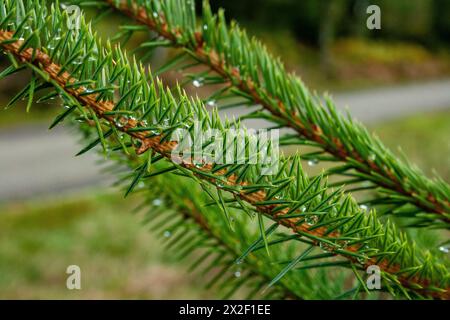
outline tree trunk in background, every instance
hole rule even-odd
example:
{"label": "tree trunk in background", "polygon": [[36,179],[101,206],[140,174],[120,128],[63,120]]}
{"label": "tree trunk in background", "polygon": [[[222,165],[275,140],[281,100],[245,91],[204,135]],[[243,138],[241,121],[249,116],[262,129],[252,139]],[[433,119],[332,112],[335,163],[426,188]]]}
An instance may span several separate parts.
{"label": "tree trunk in background", "polygon": [[319,45],[320,55],[320,59],[322,68],[328,75],[332,75],[333,71],[333,59],[331,51],[332,45],[334,41],[336,33],[336,27],[342,15],[345,1],[343,0],[331,0],[323,3],[322,14],[320,20],[318,41]]}

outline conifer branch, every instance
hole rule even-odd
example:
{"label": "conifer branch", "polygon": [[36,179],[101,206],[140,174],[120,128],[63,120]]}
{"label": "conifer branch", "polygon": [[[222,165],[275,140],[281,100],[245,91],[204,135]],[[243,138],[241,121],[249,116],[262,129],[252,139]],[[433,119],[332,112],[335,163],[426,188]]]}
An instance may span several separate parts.
{"label": "conifer branch", "polygon": [[[178,143],[167,139],[174,129],[194,123],[194,113],[202,123],[202,128],[217,129],[224,133],[231,126],[223,126],[215,112],[211,117],[201,102],[191,100],[179,89],[177,99],[140,66],[131,62],[119,48],[112,49],[108,43],[105,49],[92,34],[88,26],[84,25],[77,36],[65,28],[66,16],[53,7],[49,16],[44,5],[39,6],[33,1],[24,5],[33,19],[29,21],[26,16],[19,25],[11,16],[17,10],[16,1],[5,0],[0,12],[0,48],[10,56],[13,70],[22,69],[24,65],[40,76],[36,84],[27,86],[18,97],[33,97],[35,91],[42,88],[42,82],[52,84],[63,98],[76,106],[57,118],[57,123],[76,109],[85,115],[85,121],[94,121],[98,130],[99,140],[105,149],[109,146],[106,137],[115,131],[128,135],[138,154],[146,154],[149,159],[146,166],[141,166],[137,172],[129,191],[141,180],[148,178],[145,173],[151,156],[155,153],[159,154],[155,161],[163,159],[181,174],[191,178],[201,185],[213,186],[217,192],[217,203],[226,211],[225,203],[233,201],[244,211],[250,209],[242,204],[247,203],[252,210],[262,214],[293,232],[296,239],[300,239],[333,255],[344,257],[355,268],[363,270],[376,263],[381,269],[389,290],[411,297],[426,297],[449,298],[447,269],[428,253],[424,254],[413,245],[389,221],[385,227],[379,222],[374,211],[367,214],[348,196],[343,198],[339,191],[330,192],[320,176],[310,182],[300,167],[300,157],[279,160],[280,170],[273,176],[262,176],[260,165],[219,165],[211,163],[196,163],[182,158],[174,159],[172,151]],[[222,191],[233,196],[224,200]],[[50,45],[55,39],[55,33],[60,32],[57,42]],[[111,128],[105,133],[102,129],[102,125]],[[295,262],[291,261],[288,266],[294,268]],[[23,26],[29,27],[24,32]]]}
{"label": "conifer branch", "polygon": [[[287,274],[268,290],[266,286],[281,270],[274,262],[288,261],[293,258],[278,246],[285,244],[281,235],[270,245],[277,246],[269,256],[262,252],[262,245],[251,245],[252,251],[247,248],[257,236],[250,225],[255,216],[232,214],[235,220],[231,229],[228,222],[216,206],[204,205],[209,200],[202,191],[198,191],[194,182],[173,175],[162,175],[151,180],[143,179],[141,187],[136,192],[144,195],[145,199],[134,211],[147,211],[145,221],[151,225],[152,232],[158,232],[165,243],[165,249],[175,254],[181,260],[198,253],[201,257],[194,257],[194,261],[189,268],[191,272],[199,269],[206,283],[205,287],[210,288],[214,286],[225,293],[224,298],[230,298],[239,288],[246,286],[248,293],[246,299],[258,298],[271,299],[276,298],[299,299],[333,299],[342,295],[344,282],[343,274],[333,280],[334,284],[331,289],[327,283],[315,281],[318,277],[324,278],[328,276],[326,268],[319,268],[314,274],[301,270]],[[114,153],[110,155],[110,159],[115,160],[115,164],[107,169],[115,176],[120,172],[124,176],[117,181],[116,186],[123,185],[124,190],[129,188],[129,180],[135,176],[122,168],[130,169],[134,171],[146,162],[134,153],[134,147],[130,145],[127,152]],[[326,264],[327,267],[340,266],[349,266],[341,261],[322,262],[323,258],[329,258],[331,254],[319,254],[315,258],[305,260],[319,260],[318,265]],[[86,138],[95,139],[95,125],[88,121],[86,126],[79,126]],[[110,150],[121,151],[121,146],[116,137],[110,136],[111,144],[116,146]],[[212,268],[219,269],[210,280],[206,280],[207,274]],[[176,216],[181,216],[183,222],[177,221]],[[155,170],[164,172],[164,166]],[[260,235],[256,243],[262,242]],[[192,246],[192,242],[199,245]],[[214,261],[208,263],[208,259]]]}
{"label": "conifer branch", "polygon": [[[287,73],[282,63],[269,54],[264,46],[254,39],[250,40],[244,31],[234,23],[228,28],[222,10],[217,16],[211,13],[208,2],[204,1],[202,20],[195,17],[194,1],[161,0],[96,0],[97,4],[103,5],[108,4],[156,32],[173,46],[183,48],[197,61],[209,67],[233,87],[246,95],[245,104],[260,105],[271,114],[271,120],[278,124],[294,129],[301,138],[296,141],[301,144],[306,139],[334,157],[331,161],[344,161],[346,165],[338,165],[327,173],[351,177],[338,183],[347,185],[368,181],[374,185],[369,188],[378,190],[386,201],[380,199],[368,202],[374,205],[389,205],[390,209],[384,213],[402,216],[411,216],[420,220],[412,226],[430,226],[438,228],[448,228],[450,220],[450,186],[441,179],[432,180],[425,177],[419,169],[398,159],[375,137],[369,134],[363,126],[343,117],[337,112],[331,99],[327,98],[325,107],[319,97],[312,95],[296,75]],[[83,4],[86,0],[71,0],[75,3]],[[413,210],[406,204],[414,204],[417,209]],[[146,42],[142,47],[150,47],[151,42]],[[331,159],[319,155],[323,161]],[[158,46],[156,39],[151,47]],[[96,4],[92,0],[89,5]]]}

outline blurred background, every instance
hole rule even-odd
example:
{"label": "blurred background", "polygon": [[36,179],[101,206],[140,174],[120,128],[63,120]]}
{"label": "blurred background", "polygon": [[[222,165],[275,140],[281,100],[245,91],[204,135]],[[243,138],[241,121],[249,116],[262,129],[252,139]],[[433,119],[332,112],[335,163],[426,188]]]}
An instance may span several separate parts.
{"label": "blurred background", "polygon": [[[81,148],[72,129],[63,126],[50,132],[46,129],[60,109],[50,102],[34,105],[30,113],[26,113],[24,104],[19,103],[9,110],[3,110],[7,103],[27,82],[27,73],[21,73],[0,83],[0,298],[213,298],[218,298],[213,290],[206,291],[198,285],[198,279],[164,253],[157,240],[131,211],[136,203],[131,199],[123,200],[122,194],[110,186],[113,179],[102,171],[106,161],[93,153],[77,158],[73,157]],[[280,56],[288,68],[299,75],[309,87],[320,93],[326,91],[332,94],[339,108],[348,107],[353,116],[367,125],[393,150],[403,154],[429,175],[436,173],[450,182],[450,1],[444,0],[333,0],[327,1],[305,0],[271,0],[257,1],[229,0],[211,0],[214,8],[224,7],[228,18],[234,18],[252,34],[260,38],[274,54]],[[82,268],[82,290],[67,291],[65,269],[73,263]],[[381,30],[368,30],[366,7],[375,3],[381,7]],[[110,16],[96,27],[103,39],[112,34],[123,17]],[[171,52],[159,52],[152,63],[159,64]],[[0,59],[1,70],[8,65],[3,55]],[[134,39],[128,46],[133,47],[140,39]],[[171,82],[173,77],[169,74],[165,80]]]}

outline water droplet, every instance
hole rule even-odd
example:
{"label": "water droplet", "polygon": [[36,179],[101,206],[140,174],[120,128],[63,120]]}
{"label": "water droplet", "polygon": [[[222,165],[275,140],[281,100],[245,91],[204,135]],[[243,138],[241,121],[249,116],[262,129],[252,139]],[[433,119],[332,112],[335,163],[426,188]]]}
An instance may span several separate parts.
{"label": "water droplet", "polygon": [[368,259],[369,258],[365,256],[363,257],[358,257],[357,260],[360,264],[365,265],[367,263]]}
{"label": "water droplet", "polygon": [[319,219],[317,215],[310,215],[305,218],[306,223],[311,226],[315,225],[318,221]]}
{"label": "water droplet", "polygon": [[203,86],[204,79],[203,78],[199,78],[194,80],[193,81],[193,86],[198,88]]}
{"label": "water droplet", "polygon": [[217,106],[217,102],[214,100],[210,100],[207,102],[207,106],[213,108]]}
{"label": "water droplet", "polygon": [[81,65],[83,62],[83,58],[76,58],[72,63],[72,64],[77,65]]}
{"label": "water droplet", "polygon": [[373,161],[376,159],[376,154],[372,153],[368,156],[368,160]]}
{"label": "water droplet", "polygon": [[21,38],[20,36],[19,41],[24,41],[25,40],[22,36]]}
{"label": "water droplet", "polygon": [[305,207],[307,206],[303,206],[300,208],[301,212],[305,212],[307,208]]}
{"label": "water droplet", "polygon": [[309,166],[312,166],[310,167],[317,165],[319,163],[318,159],[309,159],[311,160],[307,160],[309,161],[307,162]]}
{"label": "water droplet", "polygon": [[208,26],[205,24],[204,26],[203,24],[203,29],[206,30],[208,30]]}
{"label": "water droplet", "polygon": [[450,251],[450,245],[442,245],[444,246],[440,246],[439,249],[441,252],[445,253],[449,253]]}
{"label": "water droplet", "polygon": [[120,116],[115,119],[115,123],[118,128],[123,128],[128,122],[128,117],[124,116]]}
{"label": "water droplet", "polygon": [[158,12],[154,11],[156,12],[153,12],[152,14],[154,18],[158,18],[159,16]]}
{"label": "water droplet", "polygon": [[171,237],[172,233],[168,230],[166,230],[163,235],[165,235],[163,236],[167,238]]}
{"label": "water droplet", "polygon": [[[196,159],[195,160],[194,158],[193,163],[196,168],[201,168],[203,167],[203,163],[202,160]],[[217,184],[219,187],[220,181]]]}
{"label": "water droplet", "polygon": [[238,265],[242,264],[242,260],[238,260],[238,262],[237,260],[235,264]]}
{"label": "water droplet", "polygon": [[369,211],[369,207],[366,205],[363,204],[359,206],[362,210],[366,212]]}
{"label": "water droplet", "polygon": [[156,199],[154,199],[152,203],[154,206],[161,206],[162,204],[162,200],[158,198]]}
{"label": "water droplet", "polygon": [[241,277],[241,272],[240,271],[236,271],[234,274],[235,277],[237,278]]}

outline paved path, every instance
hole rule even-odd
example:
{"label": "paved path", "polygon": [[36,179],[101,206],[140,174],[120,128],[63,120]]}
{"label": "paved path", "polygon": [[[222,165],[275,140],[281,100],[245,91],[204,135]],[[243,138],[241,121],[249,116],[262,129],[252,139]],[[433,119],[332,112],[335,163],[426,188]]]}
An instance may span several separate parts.
{"label": "paved path", "polygon": [[[75,159],[74,155],[81,147],[76,140],[77,135],[62,127],[50,131],[46,130],[48,123],[9,130],[0,130],[0,201],[40,196],[52,192],[65,192],[89,186],[107,186],[113,180],[100,172],[100,166],[94,163],[100,158],[91,152]],[[386,89],[371,90],[335,95],[335,101],[340,108],[349,105],[350,113],[356,118],[365,123],[373,123],[421,112],[450,108],[450,80],[437,82]],[[265,125],[258,120],[249,124],[257,128]],[[238,110],[235,114],[242,114],[246,110]]]}
{"label": "paved path", "polygon": [[93,153],[88,153],[79,157],[73,157],[81,148],[78,142],[76,133],[66,128],[61,127],[50,131],[47,128],[49,124],[44,124],[24,127],[6,131],[0,129],[0,201],[26,198],[44,195],[48,193],[60,193],[97,185],[107,185],[111,179],[100,173],[101,166],[95,164],[100,157]]}

